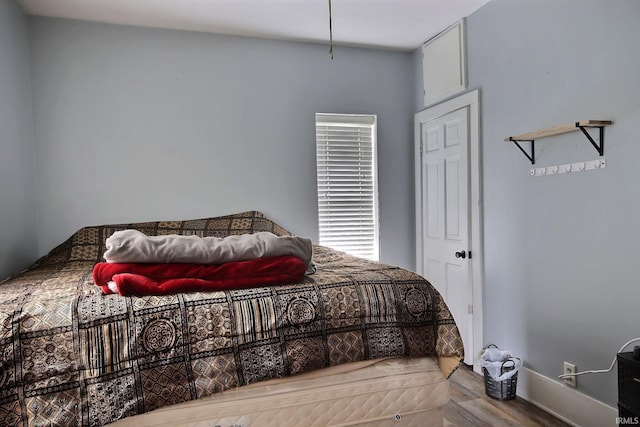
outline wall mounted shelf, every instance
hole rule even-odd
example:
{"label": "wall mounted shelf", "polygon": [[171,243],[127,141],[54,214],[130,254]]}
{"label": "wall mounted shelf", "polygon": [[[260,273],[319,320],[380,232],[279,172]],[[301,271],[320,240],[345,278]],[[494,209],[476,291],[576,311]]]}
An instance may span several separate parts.
{"label": "wall mounted shelf", "polygon": [[[613,124],[613,121],[603,120],[582,120],[574,123],[552,127],[532,132],[522,134],[505,138],[505,141],[514,143],[530,161],[533,166],[535,163],[535,140],[581,130],[593,147],[598,151],[600,156],[604,156],[604,127]],[[599,131],[599,140],[597,141],[593,138],[587,130],[589,128],[597,128]],[[531,142],[530,154],[519,144],[522,142]]]}

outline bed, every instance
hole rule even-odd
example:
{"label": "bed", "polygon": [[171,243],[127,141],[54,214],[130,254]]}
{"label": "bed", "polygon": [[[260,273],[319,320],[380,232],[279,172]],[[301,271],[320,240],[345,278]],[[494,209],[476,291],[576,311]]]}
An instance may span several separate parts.
{"label": "bed", "polygon": [[448,402],[448,378],[463,358],[463,346],[454,321],[439,293],[424,278],[404,269],[361,259],[315,244],[312,251],[316,271],[298,282],[229,290],[140,297],[103,294],[92,278],[93,267],[103,260],[105,240],[117,230],[134,229],[151,236],[172,234],[221,237],[264,232],[286,237],[292,233],[255,211],[205,219],[96,226],[83,228],[23,272],[0,283],[0,424],[11,426],[44,425],[123,426],[168,425],[265,427],[271,425],[442,425],[441,407]]}

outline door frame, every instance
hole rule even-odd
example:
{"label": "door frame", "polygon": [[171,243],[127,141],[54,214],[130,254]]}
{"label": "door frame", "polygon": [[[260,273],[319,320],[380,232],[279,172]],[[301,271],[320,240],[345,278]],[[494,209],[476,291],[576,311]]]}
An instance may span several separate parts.
{"label": "door frame", "polygon": [[469,198],[470,220],[470,249],[472,253],[471,264],[472,296],[472,341],[468,346],[472,351],[473,369],[477,372],[481,372],[480,357],[483,345],[483,250],[482,217],[480,135],[480,95],[478,89],[427,108],[414,115],[415,198],[416,242],[416,268],[421,275],[422,256],[422,244],[423,232],[422,228],[421,177],[421,123],[431,121],[464,107],[469,107],[469,183],[470,193]]}

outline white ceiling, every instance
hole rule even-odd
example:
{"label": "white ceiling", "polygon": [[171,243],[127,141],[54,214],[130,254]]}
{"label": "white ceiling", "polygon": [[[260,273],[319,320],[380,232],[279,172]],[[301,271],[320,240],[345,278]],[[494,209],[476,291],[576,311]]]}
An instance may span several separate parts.
{"label": "white ceiling", "polygon": [[[119,24],[239,35],[266,38],[329,43],[329,25],[328,0],[16,0],[26,14],[94,21]],[[332,0],[333,39],[335,44],[376,47],[403,50],[415,49],[427,40],[462,17],[466,17],[490,0]]]}

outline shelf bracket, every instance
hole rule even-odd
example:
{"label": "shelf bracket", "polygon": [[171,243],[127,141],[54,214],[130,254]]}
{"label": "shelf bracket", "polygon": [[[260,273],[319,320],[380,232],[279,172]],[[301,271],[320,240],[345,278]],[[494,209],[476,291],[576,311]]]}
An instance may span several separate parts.
{"label": "shelf bracket", "polygon": [[[512,138],[514,137],[509,137],[509,140],[513,142],[527,158],[528,158],[532,165],[535,165],[535,140],[519,140]],[[531,144],[531,154],[527,153],[525,149],[520,145],[520,142],[530,142]]]}
{"label": "shelf bracket", "polygon": [[[535,163],[535,140],[539,139],[572,132],[576,132],[579,128],[600,155],[604,156],[604,127],[614,123],[609,120],[584,120],[582,121],[574,122],[563,125],[552,127],[536,131],[508,137],[503,140],[506,142],[513,142],[534,166]],[[589,128],[599,128],[599,141],[597,142],[586,129]],[[525,142],[531,142],[531,149],[530,153],[526,151],[520,143]]]}
{"label": "shelf bracket", "polygon": [[582,126],[579,122],[576,122],[576,127],[580,129],[599,154],[600,156],[604,156],[604,126],[588,126],[594,128],[595,127],[599,129],[599,139],[600,143],[598,144],[586,130],[586,126]]}

